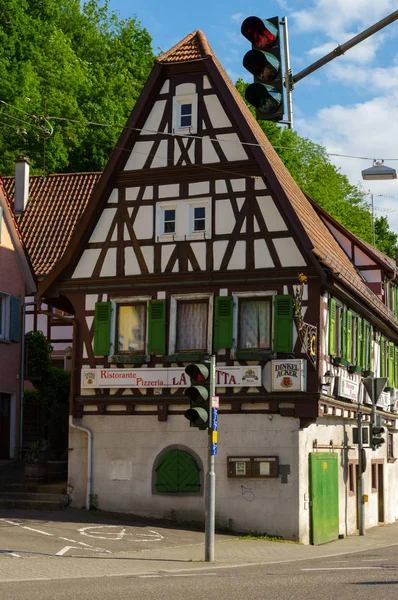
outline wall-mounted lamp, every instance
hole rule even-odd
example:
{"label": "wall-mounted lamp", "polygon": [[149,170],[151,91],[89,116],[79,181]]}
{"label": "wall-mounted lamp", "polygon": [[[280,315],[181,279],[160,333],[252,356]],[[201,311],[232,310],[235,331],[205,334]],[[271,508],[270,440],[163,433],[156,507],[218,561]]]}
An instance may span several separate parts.
{"label": "wall-mounted lamp", "polygon": [[331,388],[334,378],[334,373],[333,375],[332,371],[328,370],[324,375],[323,380],[324,378],[324,384],[330,388]]}
{"label": "wall-mounted lamp", "polygon": [[65,349],[65,355],[66,359],[71,359],[72,357],[72,348],[71,346],[67,346]]}

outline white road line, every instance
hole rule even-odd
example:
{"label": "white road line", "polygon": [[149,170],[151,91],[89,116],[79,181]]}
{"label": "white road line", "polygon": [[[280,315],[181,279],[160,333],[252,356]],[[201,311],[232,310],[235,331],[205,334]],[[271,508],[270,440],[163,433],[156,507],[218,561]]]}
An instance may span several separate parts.
{"label": "white road line", "polygon": [[68,538],[62,537],[58,538],[65,541],[73,542],[71,543],[78,543],[74,540],[72,540]]}
{"label": "white road line", "polygon": [[52,536],[53,538],[54,534],[46,532],[32,528],[26,526],[22,526],[21,524],[21,527],[27,530],[29,530],[35,532],[40,533],[44,535],[51,536]]}
{"label": "white road line", "polygon": [[21,557],[21,556],[15,553],[11,552],[9,554],[14,557],[22,558]]}
{"label": "white road line", "polygon": [[159,578],[162,576],[160,575],[140,575],[139,578]]}
{"label": "white road line", "polygon": [[71,549],[74,548],[78,549],[77,548],[72,546],[65,546],[65,547],[60,550],[60,551],[55,554],[58,556],[62,556]]}
{"label": "white road line", "polygon": [[369,566],[365,567],[335,567],[313,568],[304,568],[300,570],[303,571],[319,571],[350,570],[364,570],[375,569],[379,570],[383,568],[384,567],[378,566]]}
{"label": "white road line", "polygon": [[214,576],[217,574],[215,573],[188,573],[186,574],[171,574],[167,576],[172,577],[197,577],[210,576]]}

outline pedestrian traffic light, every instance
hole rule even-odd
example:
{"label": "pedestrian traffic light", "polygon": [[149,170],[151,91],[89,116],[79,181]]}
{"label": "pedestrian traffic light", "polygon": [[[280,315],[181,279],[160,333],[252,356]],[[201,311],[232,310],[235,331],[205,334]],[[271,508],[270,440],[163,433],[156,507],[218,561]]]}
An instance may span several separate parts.
{"label": "pedestrian traffic light", "polygon": [[191,378],[191,386],[185,389],[184,394],[190,399],[190,408],[183,415],[190,421],[191,425],[200,429],[208,429],[211,425],[211,398],[210,394],[211,372],[211,361],[203,361],[202,363],[190,364],[185,369],[185,373]]}
{"label": "pedestrian traffic light", "polygon": [[264,21],[257,17],[253,16],[245,19],[241,25],[241,34],[252,43],[252,49],[245,54],[242,65],[254,76],[254,82],[247,87],[245,97],[250,104],[256,108],[256,117],[260,120],[266,120],[279,121],[283,119],[284,107],[284,87],[282,71],[281,45],[279,23],[279,17],[270,18]]}
{"label": "pedestrian traffic light", "polygon": [[375,450],[380,446],[385,443],[385,438],[381,437],[384,432],[385,432],[385,428],[381,426],[375,425],[377,424],[372,424],[371,431],[372,436],[371,437],[371,441],[372,449]]}

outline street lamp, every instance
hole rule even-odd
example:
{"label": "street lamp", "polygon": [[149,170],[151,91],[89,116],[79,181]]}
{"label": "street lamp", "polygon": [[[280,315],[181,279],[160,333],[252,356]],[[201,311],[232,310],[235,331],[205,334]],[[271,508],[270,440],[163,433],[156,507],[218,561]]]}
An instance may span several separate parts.
{"label": "street lamp", "polygon": [[365,180],[384,180],[397,179],[397,174],[395,169],[385,166],[383,160],[379,161],[375,160],[373,162],[373,166],[369,168],[362,171],[362,178]]}

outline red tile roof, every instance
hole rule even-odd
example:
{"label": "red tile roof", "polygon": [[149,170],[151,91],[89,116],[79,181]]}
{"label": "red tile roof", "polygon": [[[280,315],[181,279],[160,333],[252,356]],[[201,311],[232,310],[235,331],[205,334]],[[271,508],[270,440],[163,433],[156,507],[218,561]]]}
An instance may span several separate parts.
{"label": "red tile roof", "polygon": [[[92,192],[102,173],[78,173],[76,174],[57,174],[46,177],[36,176],[30,177],[29,188],[29,200],[24,214],[18,218],[18,225],[36,275],[40,278],[47,274],[55,264],[63,255]],[[14,195],[15,177],[4,177],[4,182],[9,198],[13,202]]]}
{"label": "red tile roof", "polygon": [[214,55],[202,31],[197,30],[187,35],[182,41],[181,41],[168,51],[156,59],[156,62],[163,63],[173,63],[189,61],[203,59]]}

